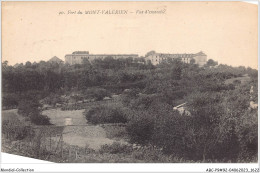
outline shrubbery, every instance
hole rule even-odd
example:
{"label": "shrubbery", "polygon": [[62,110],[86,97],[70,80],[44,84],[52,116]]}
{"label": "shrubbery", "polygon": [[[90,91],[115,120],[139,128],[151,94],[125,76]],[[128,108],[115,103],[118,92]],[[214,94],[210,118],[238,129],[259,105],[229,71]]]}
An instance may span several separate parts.
{"label": "shrubbery", "polygon": [[105,144],[107,145],[102,145],[99,151],[100,153],[104,153],[117,154],[124,153],[126,154],[132,152],[132,150],[133,150],[131,145],[122,144],[118,142],[114,142],[113,144],[109,145]]}
{"label": "shrubbery", "polygon": [[141,115],[140,113],[139,117],[134,118],[131,120],[129,122],[126,127],[126,130],[130,138],[130,141],[133,143],[145,144],[149,143],[152,138],[153,133],[155,133],[154,130],[154,121],[151,119],[147,117],[143,117],[142,113]]}
{"label": "shrubbery", "polygon": [[49,125],[51,124],[49,120],[51,120],[46,116],[41,114],[40,110],[41,104],[39,104],[39,101],[35,99],[24,99],[20,101],[18,107],[18,113],[24,116],[29,118],[31,122],[37,125]]}
{"label": "shrubbery", "polygon": [[131,103],[130,107],[136,109],[144,109],[144,110],[148,109],[154,100],[154,97],[152,96],[146,95],[142,95],[140,96],[132,102]]}
{"label": "shrubbery", "polygon": [[[248,110],[249,104],[249,85],[230,90],[214,92],[210,91],[204,92],[194,92],[185,97],[191,116],[179,115],[168,108],[168,104],[163,102],[157,103],[153,100],[152,104],[145,104],[150,107],[136,113],[139,116],[133,116],[127,125],[126,130],[130,138],[130,142],[145,145],[150,144],[159,147],[164,154],[171,154],[177,157],[202,162],[212,161],[223,162],[235,162],[239,160],[249,161],[255,160],[257,152],[257,110]],[[138,99],[133,98],[130,102]],[[142,105],[140,103],[136,105]]]}
{"label": "shrubbery", "polygon": [[51,93],[50,95],[43,99],[43,103],[46,104],[54,106],[58,103],[61,104],[62,102],[61,96],[60,95]]}
{"label": "shrubbery", "polygon": [[15,140],[21,140],[25,138],[29,135],[30,131],[30,129],[19,121],[20,120],[16,120],[12,119],[14,120],[3,120],[2,123],[2,133],[6,135],[7,137],[7,138]]}
{"label": "shrubbery", "polygon": [[2,102],[4,110],[5,109],[16,108],[18,105],[19,99],[16,94],[7,94],[3,93]]}
{"label": "shrubbery", "polygon": [[31,122],[37,125],[51,125],[50,120],[50,118],[45,115],[37,114],[33,114],[33,112],[30,116],[30,118]]}
{"label": "shrubbery", "polygon": [[151,146],[145,146],[133,151],[132,156],[136,159],[141,160],[145,160],[147,162],[157,162],[162,163],[169,162],[173,161],[170,158],[163,154],[163,152],[158,148]]}
{"label": "shrubbery", "polygon": [[102,106],[94,107],[89,110],[90,111],[85,112],[86,120],[87,118],[88,122],[95,124],[110,123],[126,123],[127,121],[126,115],[124,113],[120,108],[113,108]]}
{"label": "shrubbery", "polygon": [[[135,158],[145,159],[151,156],[153,161],[158,160],[157,156],[162,157],[170,155],[187,160],[202,161],[219,161],[223,162],[232,161],[254,161],[257,156],[257,137],[257,109],[249,109],[250,101],[257,103],[257,96],[258,71],[250,68],[221,65],[215,66],[216,62],[210,60],[205,67],[200,68],[195,64],[184,64],[178,60],[161,63],[155,67],[150,65],[139,65],[131,58],[124,60],[115,60],[110,58],[96,60],[91,63],[86,63],[69,66],[65,65],[54,65],[43,62],[33,64],[21,65],[17,68],[5,64],[3,71],[3,106],[8,109],[18,106],[18,112],[36,124],[49,124],[48,118],[41,115],[39,100],[48,96],[47,103],[51,104],[60,103],[59,98],[49,93],[55,91],[84,93],[80,96],[73,96],[76,101],[85,99],[100,100],[111,96],[111,91],[116,92],[122,100],[124,107],[113,107],[101,106],[93,107],[85,112],[86,119],[92,124],[113,123],[126,123],[126,130],[131,142],[143,145],[149,145],[153,147],[142,151],[146,154],[136,152]],[[124,146],[114,144],[102,148],[103,152],[121,153],[125,150]],[[186,103],[185,107],[191,114],[190,116],[180,115],[172,110],[175,105]],[[230,84],[225,84],[225,80],[248,75],[252,79],[247,83],[236,81]],[[71,105],[67,104],[66,109],[81,109],[84,105]],[[255,91],[250,93],[251,86]]]}
{"label": "shrubbery", "polygon": [[41,105],[36,99],[30,98],[32,99],[24,99],[19,101],[18,108],[18,113],[24,116],[29,117],[29,115],[33,113],[38,113],[39,111],[39,107],[40,109]]}
{"label": "shrubbery", "polygon": [[97,88],[89,88],[91,89],[86,89],[88,90],[84,91],[84,94],[86,98],[95,99],[98,101],[101,100],[103,100],[104,97],[111,97],[111,93],[106,90],[107,89]]}

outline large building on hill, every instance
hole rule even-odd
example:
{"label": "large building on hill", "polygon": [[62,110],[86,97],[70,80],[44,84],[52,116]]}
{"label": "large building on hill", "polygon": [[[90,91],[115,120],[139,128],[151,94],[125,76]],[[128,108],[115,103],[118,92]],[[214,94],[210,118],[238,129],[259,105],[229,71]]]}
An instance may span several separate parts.
{"label": "large building on hill", "polygon": [[65,63],[67,63],[71,65],[78,64],[82,64],[84,58],[88,59],[90,62],[93,61],[95,59],[103,59],[107,57],[111,57],[115,59],[124,58],[130,58],[128,57],[134,58],[138,58],[138,55],[136,54],[89,54],[89,52],[87,51],[76,51],[71,54],[69,54],[65,55]]}
{"label": "large building on hill", "polygon": [[[207,55],[201,51],[195,54],[174,54],[156,53],[155,51],[151,51],[147,53],[145,57],[145,61],[148,62],[150,61],[153,65],[155,65],[159,64],[164,61],[167,61],[167,59],[179,59],[183,62],[186,63],[190,63],[193,61],[194,63],[199,65],[200,67],[206,64],[207,60]],[[139,58],[138,54],[91,54],[90,55],[88,51],[76,51],[71,54],[69,54],[65,55],[65,63],[72,65],[77,64],[82,64],[84,58],[85,59],[86,59],[90,61],[90,62],[94,60],[95,59],[103,59],[107,57],[111,57],[115,59],[123,58],[123,59],[132,57],[130,58],[136,59],[134,58]]]}
{"label": "large building on hill", "polygon": [[194,63],[199,65],[200,67],[206,64],[207,60],[207,55],[204,53],[202,51],[195,54],[174,54],[156,53],[155,51],[151,51],[146,54],[146,60],[151,62],[154,66],[155,65],[162,63],[160,62],[167,61],[167,59],[181,59],[182,62],[187,63],[191,63],[192,61],[192,59],[194,59]]}

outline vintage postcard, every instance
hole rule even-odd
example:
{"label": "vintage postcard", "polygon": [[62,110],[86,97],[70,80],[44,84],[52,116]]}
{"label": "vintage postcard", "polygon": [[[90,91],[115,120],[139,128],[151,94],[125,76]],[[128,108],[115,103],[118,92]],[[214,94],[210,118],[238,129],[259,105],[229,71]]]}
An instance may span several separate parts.
{"label": "vintage postcard", "polygon": [[[30,172],[45,171],[72,171],[74,162],[84,167],[89,163],[142,163],[146,167],[144,171],[159,170],[153,163],[167,163],[171,170],[178,164],[193,163],[183,169],[189,172],[197,169],[201,172],[259,172],[258,164],[258,5],[246,2],[232,1],[190,1],[125,2],[121,1],[109,2],[92,2],[88,1],[76,2],[66,1],[62,2],[2,1],[2,71],[2,85],[1,98],[2,102],[1,119],[1,151],[4,156],[8,154],[20,156],[41,162],[43,166],[38,168],[28,165],[16,171]],[[51,164],[56,166],[44,166],[46,163],[71,163],[67,168],[59,164]],[[10,171],[10,165],[3,164],[2,171]],[[244,163],[242,167],[237,164],[231,166],[227,163]],[[124,171],[137,171],[131,166]],[[204,163],[221,163],[221,166]],[[109,169],[105,164],[102,171]],[[13,163],[19,163],[18,160],[13,159]],[[100,170],[100,166],[94,170]],[[87,171],[91,168],[90,164]]]}

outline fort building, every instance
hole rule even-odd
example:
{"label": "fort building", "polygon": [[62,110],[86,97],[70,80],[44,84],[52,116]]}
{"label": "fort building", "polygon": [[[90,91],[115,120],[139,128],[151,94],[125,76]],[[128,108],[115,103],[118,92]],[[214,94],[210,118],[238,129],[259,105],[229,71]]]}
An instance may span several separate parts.
{"label": "fort building", "polygon": [[[193,63],[197,64],[201,67],[206,64],[207,60],[207,55],[201,51],[197,53],[193,54],[174,54],[156,53],[155,51],[151,51],[147,53],[145,57],[145,61],[148,62],[150,61],[153,65],[157,65],[164,61],[167,61],[167,59],[179,59],[184,63],[191,63],[193,60]],[[134,59],[139,58],[138,54],[91,54],[90,55],[88,51],[76,51],[71,54],[69,54],[65,55],[65,63],[72,65],[77,64],[81,64],[83,63],[83,59],[87,59],[90,62],[96,59],[103,59],[107,57],[111,57],[115,59],[121,59],[132,58]]]}
{"label": "fort building", "polygon": [[123,58],[123,59],[127,58],[131,58],[130,57],[134,59],[134,58],[138,58],[138,55],[136,54],[89,54],[89,52],[87,51],[76,51],[71,54],[69,54],[65,55],[65,63],[67,63],[71,65],[78,64],[82,64],[83,60],[84,59],[88,59],[90,62],[94,60],[95,59],[103,59],[107,57],[111,57],[115,59]]}
{"label": "fort building", "polygon": [[153,65],[161,64],[160,63],[167,60],[168,59],[182,59],[180,60],[184,63],[191,63],[191,60],[194,59],[194,63],[199,65],[200,67],[206,64],[207,60],[207,55],[201,51],[195,54],[174,54],[156,53],[155,51],[151,51],[146,54],[146,61],[150,61]]}

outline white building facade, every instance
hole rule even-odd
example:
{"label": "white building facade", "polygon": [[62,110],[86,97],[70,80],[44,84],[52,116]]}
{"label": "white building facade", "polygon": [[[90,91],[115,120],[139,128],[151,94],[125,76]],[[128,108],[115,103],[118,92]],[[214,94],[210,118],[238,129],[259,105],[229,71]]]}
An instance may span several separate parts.
{"label": "white building facade", "polygon": [[70,54],[65,55],[65,63],[72,65],[77,64],[82,64],[83,60],[84,59],[88,59],[90,62],[94,60],[95,59],[103,59],[107,57],[111,57],[115,59],[124,58],[138,58],[138,55],[136,54],[89,54],[89,52],[87,51],[77,51]]}
{"label": "white building facade", "polygon": [[201,52],[194,54],[171,54],[157,53],[153,51],[150,52],[152,53],[148,53],[146,57],[146,60],[151,62],[153,65],[157,65],[164,61],[166,61],[168,59],[179,59],[184,63],[191,63],[191,60],[194,59],[194,63],[199,65],[201,67],[207,63],[207,55],[201,51]]}

